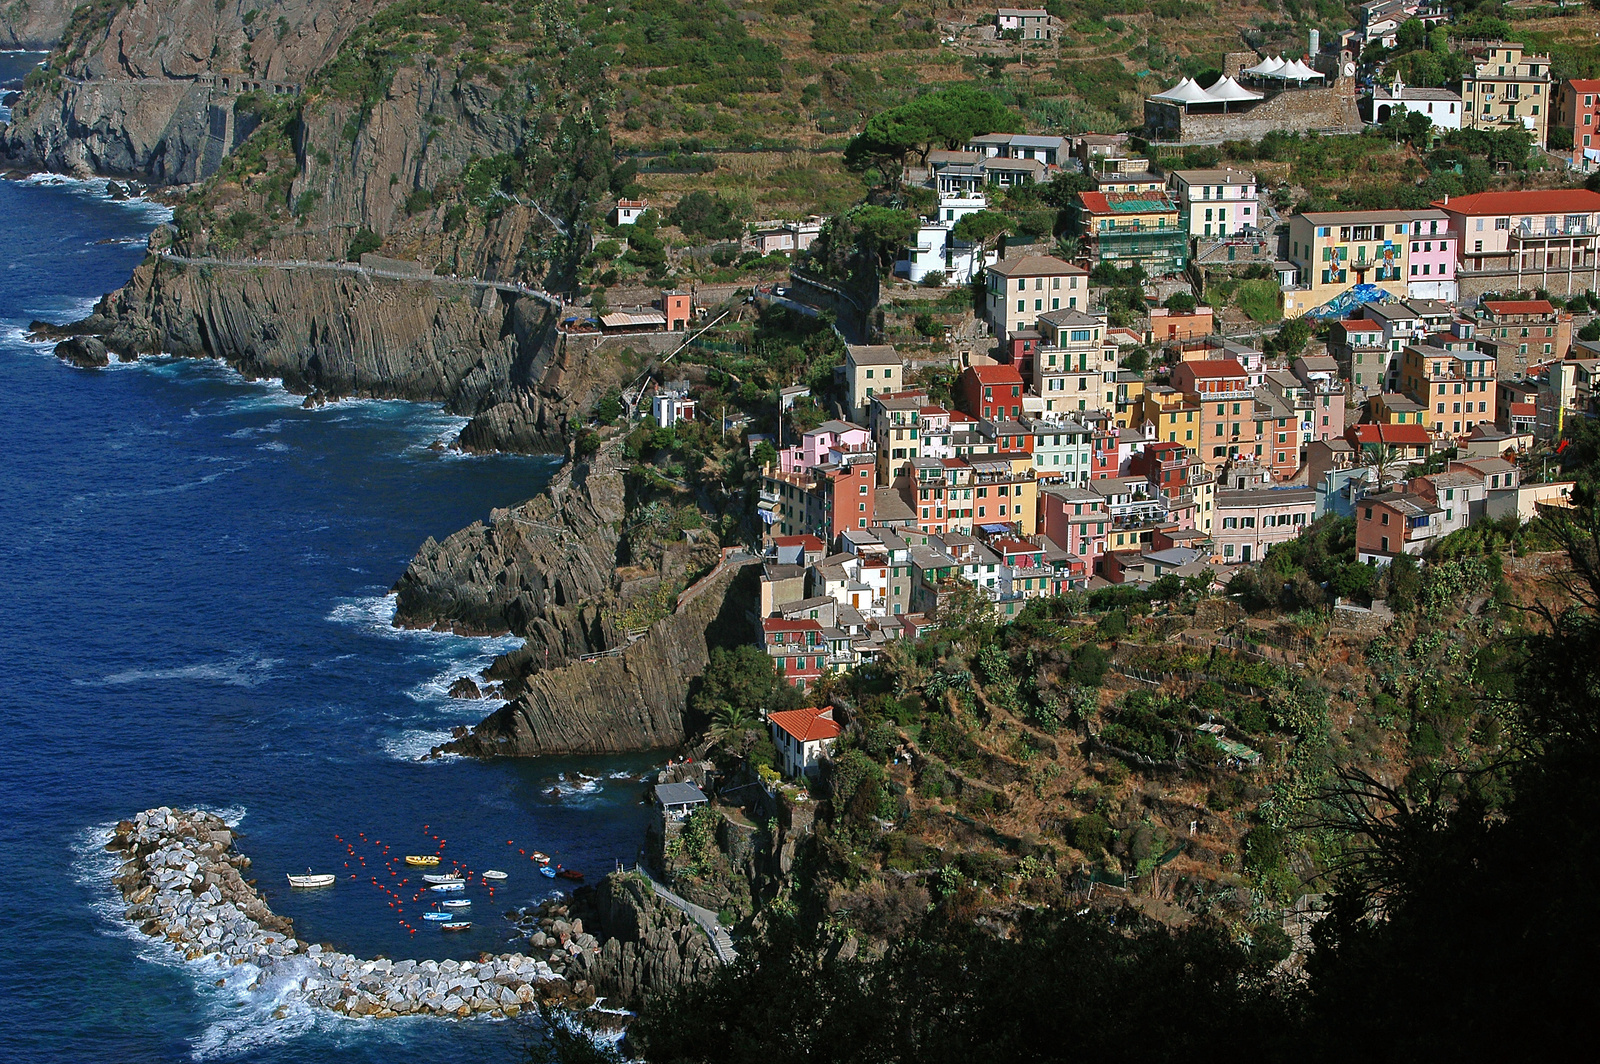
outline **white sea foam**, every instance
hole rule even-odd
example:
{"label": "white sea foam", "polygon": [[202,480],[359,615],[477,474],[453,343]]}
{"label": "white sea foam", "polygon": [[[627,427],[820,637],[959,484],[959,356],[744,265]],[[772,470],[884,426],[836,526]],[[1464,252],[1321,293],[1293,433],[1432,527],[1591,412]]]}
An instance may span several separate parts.
{"label": "white sea foam", "polygon": [[219,662],[201,663],[165,668],[130,669],[108,675],[98,680],[73,680],[76,686],[120,686],[152,682],[195,681],[249,688],[255,688],[269,681],[276,666],[282,663],[282,659],[270,658],[236,657]]}
{"label": "white sea foam", "polygon": [[409,729],[381,741],[380,745],[384,752],[395,760],[418,762],[427,759],[427,763],[443,763],[461,759],[459,754],[443,754],[436,758],[428,758],[432,750],[450,740],[451,736],[450,730]]}

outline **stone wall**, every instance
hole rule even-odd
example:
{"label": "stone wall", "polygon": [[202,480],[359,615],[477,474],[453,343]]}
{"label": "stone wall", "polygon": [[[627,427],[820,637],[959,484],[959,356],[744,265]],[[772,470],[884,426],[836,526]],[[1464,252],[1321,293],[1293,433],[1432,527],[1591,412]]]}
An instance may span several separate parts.
{"label": "stone wall", "polygon": [[1499,270],[1470,272],[1458,271],[1459,299],[1463,302],[1471,302],[1485,296],[1544,288],[1554,297],[1566,298],[1589,291],[1600,291],[1600,262],[1593,266],[1576,270],[1556,269]]}
{"label": "stone wall", "polygon": [[[1285,91],[1243,112],[1223,114],[1184,114],[1182,108],[1146,101],[1146,133],[1153,139],[1191,144],[1209,144],[1238,139],[1257,139],[1271,132],[1305,132],[1358,133],[1363,127],[1357,106],[1356,85],[1353,78],[1340,76],[1325,88]],[[1237,69],[1237,56],[1230,55],[1227,61]],[[1241,53],[1254,61],[1254,53]]]}

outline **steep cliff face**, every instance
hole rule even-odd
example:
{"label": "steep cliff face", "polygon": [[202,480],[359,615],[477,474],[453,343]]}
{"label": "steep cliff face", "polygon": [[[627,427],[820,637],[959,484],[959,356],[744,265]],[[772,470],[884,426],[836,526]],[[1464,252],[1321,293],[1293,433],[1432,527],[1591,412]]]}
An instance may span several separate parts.
{"label": "steep cliff face", "polygon": [[749,614],[754,602],[753,567],[736,566],[718,575],[684,608],[654,625],[645,637],[612,655],[553,668],[540,668],[521,679],[521,693],[477,725],[468,736],[446,745],[445,751],[479,756],[525,756],[556,753],[611,753],[674,747],[684,742],[690,732],[686,704],[691,682],[705,670],[711,646],[727,646],[748,640]]}
{"label": "steep cliff face", "polygon": [[706,934],[678,910],[656,896],[648,883],[637,874],[611,873],[591,891],[583,891],[573,899],[576,908],[585,914],[584,923],[604,942],[598,954],[586,950],[577,955],[576,970],[614,1003],[638,1009],[649,996],[708,978],[720,964]]}
{"label": "steep cliff face", "polygon": [[75,0],[8,0],[0,6],[0,49],[47,49],[59,41],[76,5]]}
{"label": "steep cliff face", "polygon": [[[350,33],[383,5],[377,0],[282,0],[265,7],[251,0],[139,0],[125,5],[102,0],[67,10],[71,19],[50,41],[62,40],[45,79],[21,100],[0,145],[9,163],[67,172],[144,177],[160,183],[191,183],[215,173],[223,157],[237,147],[254,127],[234,113],[240,94],[254,90],[270,95],[299,93],[314,72],[330,60]],[[49,11],[50,0],[23,0]]]}

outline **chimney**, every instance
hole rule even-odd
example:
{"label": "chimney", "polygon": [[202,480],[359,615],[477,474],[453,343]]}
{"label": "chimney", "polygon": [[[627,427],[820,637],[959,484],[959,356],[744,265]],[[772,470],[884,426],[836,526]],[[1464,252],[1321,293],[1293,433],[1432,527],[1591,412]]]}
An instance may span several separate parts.
{"label": "chimney", "polygon": [[1444,195],[1443,203],[1447,205],[1449,202],[1450,195],[1447,191]]}

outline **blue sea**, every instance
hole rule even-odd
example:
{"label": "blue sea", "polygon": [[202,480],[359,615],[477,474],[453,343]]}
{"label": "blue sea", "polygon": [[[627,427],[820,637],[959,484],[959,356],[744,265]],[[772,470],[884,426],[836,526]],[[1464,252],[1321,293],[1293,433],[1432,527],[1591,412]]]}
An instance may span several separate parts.
{"label": "blue sea", "polygon": [[[0,855],[5,865],[0,950],[0,1059],[33,1061],[275,1061],[514,1060],[522,1037],[514,1022],[344,1019],[215,982],[223,973],[186,962],[125,926],[100,841],[116,820],[158,804],[206,807],[236,821],[260,887],[275,910],[295,918],[298,936],[371,957],[459,958],[507,948],[506,909],[552,895],[522,851],[542,850],[592,877],[636,856],[646,816],[639,800],[651,758],[419,761],[455,725],[477,721],[490,704],[449,699],[446,687],[517,643],[393,629],[391,587],[417,547],[540,491],[557,465],[544,457],[463,457],[429,449],[464,423],[429,405],[351,401],[308,412],[277,384],[246,381],[220,363],[151,359],[98,372],[72,369],[24,338],[29,320],[75,321],[141,261],[143,238],[167,213],[155,204],[108,201],[103,182],[0,181],[0,455]],[[472,932],[447,939],[422,922],[402,854],[436,851],[475,870],[498,867],[510,875],[494,897],[475,887]],[[330,891],[290,893],[284,875],[309,868],[342,876]]]}

